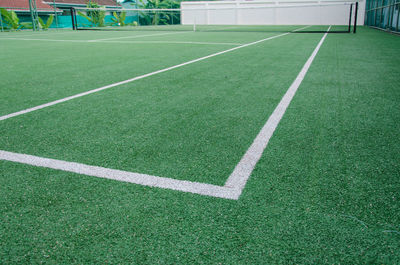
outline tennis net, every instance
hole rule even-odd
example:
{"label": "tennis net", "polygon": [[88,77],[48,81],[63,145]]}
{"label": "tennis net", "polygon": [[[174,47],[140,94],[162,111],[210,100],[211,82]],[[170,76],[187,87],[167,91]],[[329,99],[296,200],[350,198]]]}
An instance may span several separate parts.
{"label": "tennis net", "polygon": [[274,32],[319,33],[325,32],[336,33],[348,33],[356,31],[358,2],[345,2],[329,4],[309,4],[297,5],[289,4],[271,5],[271,3],[261,4],[260,3],[243,6],[232,7],[228,6],[209,6],[203,7],[191,6],[189,2],[182,2],[180,9],[129,9],[89,8],[75,8],[72,13],[73,27],[77,30],[111,30],[134,31],[201,31],[214,32],[224,31],[231,32]]}

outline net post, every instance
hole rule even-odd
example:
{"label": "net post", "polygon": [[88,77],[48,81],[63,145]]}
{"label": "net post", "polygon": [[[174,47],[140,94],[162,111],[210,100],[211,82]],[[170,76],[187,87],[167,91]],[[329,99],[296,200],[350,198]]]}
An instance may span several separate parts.
{"label": "net post", "polygon": [[194,17],[193,27],[193,31],[196,32],[196,17]]}
{"label": "net post", "polygon": [[73,30],[77,30],[77,28],[75,24],[75,20],[74,14],[75,12],[73,11],[75,11],[73,7],[70,8],[71,12],[71,16],[72,28]]}
{"label": "net post", "polygon": [[75,26],[75,30],[79,30],[78,27],[77,12],[77,11],[74,7],[73,9],[73,13]]}
{"label": "net post", "polygon": [[350,12],[349,16],[348,31],[346,32],[350,33],[351,31],[351,27],[352,15],[353,3],[351,3],[350,6]]}
{"label": "net post", "polygon": [[355,11],[354,20],[353,33],[356,33],[357,23],[358,6],[358,4],[360,3],[356,2],[355,5]]}

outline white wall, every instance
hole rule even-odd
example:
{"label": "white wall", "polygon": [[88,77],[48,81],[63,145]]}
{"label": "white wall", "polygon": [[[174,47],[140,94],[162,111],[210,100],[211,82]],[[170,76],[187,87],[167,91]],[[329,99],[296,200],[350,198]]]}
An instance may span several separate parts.
{"label": "white wall", "polygon": [[[336,0],[327,1],[309,0],[293,0],[271,1],[244,1],[209,1],[181,2],[181,24],[188,24],[209,25],[347,25],[349,16],[350,5],[345,5],[346,1]],[[365,1],[360,0],[359,5],[357,24],[364,25]],[[302,5],[316,5],[305,7],[288,7],[293,5],[297,6]]]}

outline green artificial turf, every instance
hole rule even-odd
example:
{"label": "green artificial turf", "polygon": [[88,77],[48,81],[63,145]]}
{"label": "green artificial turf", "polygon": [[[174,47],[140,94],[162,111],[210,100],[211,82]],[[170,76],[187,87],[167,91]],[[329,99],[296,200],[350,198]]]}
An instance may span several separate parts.
{"label": "green artificial turf", "polygon": [[[0,115],[3,115],[79,93],[152,72],[232,47],[231,45],[175,45],[145,44],[139,45],[111,43],[65,42],[25,41],[20,40],[1,40],[2,44],[0,48],[0,58],[5,70],[1,70],[2,89],[0,89]],[[25,37],[34,39],[79,40],[117,38],[121,35],[98,34],[90,32],[90,37],[83,33],[67,32],[66,33],[42,34]],[[5,37],[13,36],[8,33]],[[16,37],[23,38],[17,34]],[[147,38],[140,38],[141,41]]]}
{"label": "green artificial turf", "polygon": [[170,71],[63,104],[2,122],[0,147],[5,150],[118,169],[166,177],[223,185],[287,89],[298,73],[319,40],[320,36],[295,35],[247,48]]}
{"label": "green artificial turf", "polygon": [[[357,34],[332,34],[328,36],[238,201],[227,200],[112,181],[4,161],[0,161],[0,263],[82,263],[185,264],[329,264],[400,264],[400,205],[399,200],[400,180],[399,93],[400,37],[365,28],[361,28]],[[80,162],[216,184],[223,183],[314,49],[322,34],[297,34],[283,37],[96,94],[0,122],[0,149]],[[13,92],[0,90],[15,101],[2,109],[6,113],[30,104],[86,89],[74,80],[63,79],[77,86],[73,89],[59,84],[53,96],[48,96],[49,87],[39,88],[37,98],[29,99],[35,90],[31,84],[24,87],[26,99],[14,99]],[[218,46],[191,53],[189,47],[180,58],[170,55],[176,61],[189,60],[224,48]],[[104,73],[81,81],[97,85],[112,81]],[[90,46],[61,43],[66,47],[84,54]],[[25,45],[18,41],[6,41],[14,46]],[[54,51],[62,44],[47,44]],[[117,49],[109,52],[111,58],[117,54]],[[42,45],[28,42],[26,46]],[[242,33],[244,42],[247,33]]]}

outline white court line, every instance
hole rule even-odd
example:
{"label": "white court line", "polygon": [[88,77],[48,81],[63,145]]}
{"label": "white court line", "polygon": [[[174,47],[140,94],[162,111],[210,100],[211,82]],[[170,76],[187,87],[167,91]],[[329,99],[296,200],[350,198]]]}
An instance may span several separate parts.
{"label": "white court line", "polygon": [[216,42],[204,42],[186,41],[105,41],[100,43],[131,43],[136,44],[134,43],[142,44],[140,43],[147,44],[145,43],[152,44],[186,44],[205,45],[231,45],[236,46],[243,45],[243,43],[236,43]]}
{"label": "white court line", "polygon": [[235,168],[233,172],[229,177],[224,186],[220,186],[195,182],[179,180],[143,174],[124,171],[94,166],[71,162],[40,157],[25,154],[21,154],[0,150],[0,160],[3,160],[43,167],[92,176],[137,184],[146,186],[162,188],[227,199],[238,200],[256,164],[260,158],[274,132],[310,67],[326,37],[326,32],[287,91],[255,139],[252,144]]}
{"label": "white court line", "polygon": [[24,114],[41,109],[51,106],[74,99],[104,90],[110,88],[129,83],[138,80],[161,73],[184,66],[207,59],[239,49],[253,45],[280,37],[290,34],[291,33],[282,33],[284,34],[277,35],[246,44],[229,49],[206,56],[183,63],[143,75],[112,84],[98,88],[81,93],[61,99],[30,108],[6,115],[0,116],[0,121]]}
{"label": "white court line", "polygon": [[222,26],[215,26],[214,28],[207,26],[207,28],[205,29],[200,30],[203,32],[211,32],[219,30],[236,29],[241,28],[243,27],[234,26],[230,27],[226,27],[225,25],[225,28],[222,24]]}
{"label": "white court line", "polygon": [[[225,184],[226,187],[234,187],[242,190],[246,184],[254,168],[261,156],[280,121],[303,80],[311,65],[325,39],[327,35],[326,32],[320,41],[298,75],[285,94],[278,105],[261,130],[245,154],[237,165]],[[331,27],[329,27],[327,31],[329,31]]]}
{"label": "white court line", "polygon": [[65,42],[86,43],[120,43],[124,44],[131,43],[136,44],[134,43],[141,44],[185,44],[204,45],[235,45],[233,46],[244,45],[241,43],[228,43],[208,42],[204,42],[182,41],[110,41],[99,41],[83,40],[79,40],[47,39],[43,39],[21,38],[15,38],[9,37],[11,38],[3,37],[5,38],[0,38],[1,41],[1,39],[12,40],[33,41],[39,41],[60,42]]}
{"label": "white court line", "polygon": [[45,158],[36,156],[14,153],[0,150],[0,160],[4,160],[41,167],[49,168],[59,170],[97,177],[132,183],[146,186],[162,188],[204,195],[229,199],[237,199],[236,191],[230,188],[225,188],[221,186],[195,182],[179,180],[155,176],[112,169],[59,160]]}
{"label": "white court line", "polygon": [[169,35],[176,34],[191,33],[191,31],[185,31],[181,32],[177,32],[161,33],[152,34],[140,35],[136,35],[120,37],[108,38],[103,39],[89,40],[89,42],[105,41],[108,40],[124,39],[129,38],[139,38],[153,36],[158,36]]}

